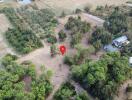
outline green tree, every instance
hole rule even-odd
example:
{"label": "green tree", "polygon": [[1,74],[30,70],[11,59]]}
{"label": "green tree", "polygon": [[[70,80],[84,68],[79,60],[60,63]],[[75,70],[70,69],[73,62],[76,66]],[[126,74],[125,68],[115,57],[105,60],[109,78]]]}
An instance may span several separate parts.
{"label": "green tree", "polygon": [[101,49],[102,45],[100,40],[97,40],[97,41],[93,43],[93,45],[95,48],[95,53]]}
{"label": "green tree", "polygon": [[128,27],[127,24],[127,19],[125,18],[127,18],[124,14],[119,11],[119,8],[116,8],[114,12],[108,17],[108,20],[107,18],[104,24],[104,27],[110,32],[115,35],[121,32],[126,32]]}

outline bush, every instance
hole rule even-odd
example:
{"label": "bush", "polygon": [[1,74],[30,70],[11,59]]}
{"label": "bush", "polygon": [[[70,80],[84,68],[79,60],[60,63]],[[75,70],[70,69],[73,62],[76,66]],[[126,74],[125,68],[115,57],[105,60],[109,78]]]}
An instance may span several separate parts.
{"label": "bush", "polygon": [[57,38],[55,36],[51,35],[50,35],[47,40],[48,42],[53,44],[57,42]]}
{"label": "bush", "polygon": [[[51,93],[53,87],[52,86],[48,78],[47,80],[46,77],[48,76],[47,73],[49,72],[45,71],[38,77],[36,77],[36,75],[35,66],[32,64],[22,65],[18,64],[14,61],[15,59],[13,54],[13,56],[8,54],[1,60],[5,63],[3,64],[2,62],[3,68],[3,70],[0,70],[0,91],[2,95],[0,95],[0,99],[3,100],[6,98],[8,100],[45,100],[45,99],[49,93]],[[26,78],[28,78],[28,83],[23,80]],[[28,90],[26,86],[26,85],[28,84]]]}
{"label": "bush", "polygon": [[67,36],[66,37],[66,32],[65,34],[63,30],[62,30],[58,33],[60,41],[64,41]]}
{"label": "bush", "polygon": [[91,26],[90,25],[90,24],[85,21],[81,21],[81,17],[79,15],[77,18],[69,17],[68,21],[65,25],[65,29],[70,30],[73,32],[76,32],[85,33],[89,31]]}
{"label": "bush", "polygon": [[64,83],[61,87],[56,93],[54,96],[54,99],[57,100],[71,100],[76,94],[74,86],[73,87],[70,83],[66,82],[68,83]]}
{"label": "bush", "polygon": [[132,92],[132,86],[130,85],[128,85],[127,89],[126,87],[126,92]]}
{"label": "bush", "polygon": [[82,12],[82,10],[77,8],[75,11],[76,14],[78,14]]}
{"label": "bush", "polygon": [[64,58],[64,63],[68,65],[73,65],[74,61],[72,57],[66,56]]}
{"label": "bush", "polygon": [[51,56],[54,57],[57,53],[57,49],[55,45],[53,44],[50,48]]}
{"label": "bush", "polygon": [[84,9],[84,11],[88,13],[90,11],[90,7],[86,6]]}

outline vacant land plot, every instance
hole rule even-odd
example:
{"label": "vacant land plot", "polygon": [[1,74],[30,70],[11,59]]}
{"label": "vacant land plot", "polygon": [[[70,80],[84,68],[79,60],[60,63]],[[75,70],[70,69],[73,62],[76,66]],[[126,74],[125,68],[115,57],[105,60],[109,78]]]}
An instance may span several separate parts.
{"label": "vacant land plot", "polygon": [[[24,61],[29,60],[33,62],[36,66],[36,69],[39,76],[41,73],[40,65],[41,67],[41,65],[45,65],[46,69],[49,69],[53,71],[53,76],[51,80],[52,84],[54,85],[54,89],[50,96],[46,99],[48,100],[52,100],[52,98],[57,89],[60,87],[63,82],[67,79],[70,72],[69,70],[69,66],[68,66],[64,64],[63,65],[63,60],[64,56],[60,55],[56,55],[58,56],[52,58],[50,55],[50,44],[49,44],[45,42],[44,44],[44,48],[41,48],[34,51],[29,54],[26,55],[20,58],[18,61],[20,63]],[[69,35],[67,34],[68,36],[64,43],[58,43],[56,44],[59,50],[59,46],[61,45],[65,45],[67,49],[66,55],[67,54],[72,54],[76,53],[76,50],[70,47],[70,33]],[[60,30],[64,28],[64,25],[70,16],[65,16],[67,17],[63,18],[58,19],[58,20],[60,24],[56,27],[55,32],[56,33],[58,33]],[[87,16],[84,14],[81,15],[81,16],[83,20],[85,20],[89,22],[89,17],[85,17]],[[94,21],[93,18],[91,24],[98,25],[98,24],[102,24],[102,22],[95,23],[95,19]],[[95,56],[97,57],[93,57],[91,58],[96,58],[96,59],[99,57]],[[76,15],[75,16],[76,18]]]}
{"label": "vacant land plot", "polygon": [[50,8],[56,11],[56,13],[59,13],[64,10],[68,12],[71,12],[77,8],[84,8],[84,6],[88,6],[87,5],[91,7],[93,9],[97,8],[96,7],[101,5],[104,6],[107,4],[108,5],[119,5],[124,4],[129,0],[64,0],[66,1],[62,0],[36,0],[36,4],[39,8],[43,8],[47,7],[45,8]]}

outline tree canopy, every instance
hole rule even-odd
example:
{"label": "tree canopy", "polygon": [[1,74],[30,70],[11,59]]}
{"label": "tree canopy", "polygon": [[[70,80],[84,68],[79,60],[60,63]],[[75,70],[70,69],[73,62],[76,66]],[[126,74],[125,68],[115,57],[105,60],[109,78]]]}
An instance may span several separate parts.
{"label": "tree canopy", "polygon": [[[50,77],[47,78],[48,71],[43,72],[43,74],[38,77],[36,75],[35,66],[31,63],[24,65],[26,64],[18,64],[15,62],[16,58],[16,57],[9,54],[2,59],[2,64],[3,68],[4,69],[0,70],[0,99],[3,100],[45,100],[46,96],[51,92],[52,88],[52,86],[49,80],[50,80]],[[28,81],[31,77],[31,82],[28,82],[24,81],[24,77],[25,78],[27,77]],[[26,84],[29,84],[28,90],[25,89]]]}
{"label": "tree canopy", "polygon": [[81,83],[83,87],[89,91],[93,96],[97,97],[102,100],[110,99],[113,98],[114,94],[116,94],[118,89],[118,86],[125,80],[131,77],[132,71],[129,65],[128,58],[120,55],[120,53],[113,52],[115,53],[108,53],[104,55],[103,55],[101,59],[97,61],[88,61],[80,65],[72,65],[72,73],[73,79],[74,79],[80,83]]}
{"label": "tree canopy", "polygon": [[104,27],[110,32],[115,35],[121,32],[126,32],[128,28],[127,23],[127,17],[123,14],[122,14],[121,10],[120,12],[118,7],[114,9],[116,10],[114,11],[113,12],[106,20],[104,24]]}

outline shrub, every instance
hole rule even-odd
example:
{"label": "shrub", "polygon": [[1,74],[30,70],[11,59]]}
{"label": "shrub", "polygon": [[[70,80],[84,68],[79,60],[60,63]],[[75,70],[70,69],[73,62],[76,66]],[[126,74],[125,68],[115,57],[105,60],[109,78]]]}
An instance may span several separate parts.
{"label": "shrub", "polygon": [[75,10],[76,15],[77,14],[78,14],[82,12],[82,10],[78,8]]}
{"label": "shrub", "polygon": [[63,30],[62,30],[58,33],[60,41],[64,41],[67,36],[66,37],[66,32],[65,34]]}
{"label": "shrub", "polygon": [[57,42],[57,38],[55,36],[51,35],[50,35],[47,40],[48,42],[53,44]]}

